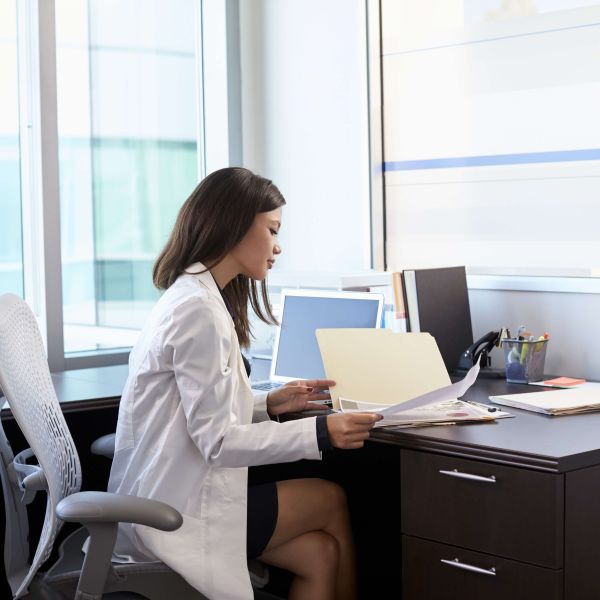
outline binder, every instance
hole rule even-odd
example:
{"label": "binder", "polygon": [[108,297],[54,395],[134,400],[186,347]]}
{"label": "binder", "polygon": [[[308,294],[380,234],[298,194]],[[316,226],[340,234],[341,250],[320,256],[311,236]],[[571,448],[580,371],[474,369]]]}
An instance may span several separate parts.
{"label": "binder", "polygon": [[428,332],[435,338],[448,372],[452,372],[456,369],[461,353],[473,343],[473,337],[465,266],[408,270],[402,271],[404,296],[409,332]]}

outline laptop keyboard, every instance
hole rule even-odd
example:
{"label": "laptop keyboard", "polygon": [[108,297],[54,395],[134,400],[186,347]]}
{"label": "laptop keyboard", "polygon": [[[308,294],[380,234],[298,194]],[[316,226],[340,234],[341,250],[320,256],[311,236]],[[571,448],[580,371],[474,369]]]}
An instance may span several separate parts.
{"label": "laptop keyboard", "polygon": [[252,384],[252,389],[264,391],[266,391],[274,389],[281,387],[282,384],[280,383],[268,381],[267,382],[263,382]]}

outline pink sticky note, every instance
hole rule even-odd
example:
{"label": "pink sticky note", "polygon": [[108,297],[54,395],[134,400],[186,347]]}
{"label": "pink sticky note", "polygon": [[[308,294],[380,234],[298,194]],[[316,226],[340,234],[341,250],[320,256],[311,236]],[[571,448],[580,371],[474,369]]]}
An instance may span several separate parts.
{"label": "pink sticky note", "polygon": [[564,386],[573,386],[581,384],[587,381],[584,379],[578,379],[566,377],[559,377],[552,379],[543,381],[543,384],[547,385]]}

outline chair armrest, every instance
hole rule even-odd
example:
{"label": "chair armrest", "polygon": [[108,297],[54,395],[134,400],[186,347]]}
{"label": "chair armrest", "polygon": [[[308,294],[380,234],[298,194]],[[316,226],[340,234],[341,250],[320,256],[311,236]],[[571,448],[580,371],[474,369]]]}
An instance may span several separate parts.
{"label": "chair armrest", "polygon": [[79,522],[85,525],[97,523],[133,523],[148,526],[165,531],[172,531],[178,529],[183,522],[183,518],[177,510],[165,503],[140,497],[93,491],[74,493],[60,501],[56,508],[56,513],[61,520],[69,522]]}
{"label": "chair armrest", "polygon": [[103,456],[107,458],[113,458],[115,449],[115,442],[116,434],[112,433],[103,436],[97,439],[93,442],[91,446],[91,450],[92,454],[97,455]]}
{"label": "chair armrest", "polygon": [[73,494],[60,501],[56,508],[56,515],[64,521],[82,523],[89,533],[90,537],[74,600],[101,600],[117,534],[118,523],[133,523],[148,526],[165,531],[172,531],[178,529],[184,521],[179,512],[165,503],[139,497],[102,492],[87,491]]}

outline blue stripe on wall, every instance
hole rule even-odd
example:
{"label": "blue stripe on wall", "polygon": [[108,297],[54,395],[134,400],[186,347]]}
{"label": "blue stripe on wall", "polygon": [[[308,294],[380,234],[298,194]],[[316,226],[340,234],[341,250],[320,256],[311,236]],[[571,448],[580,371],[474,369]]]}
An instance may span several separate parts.
{"label": "blue stripe on wall", "polygon": [[418,160],[396,161],[384,161],[384,172],[449,168],[472,167],[523,164],[600,160],[600,149],[585,149],[581,150],[554,151],[529,153],[458,157]]}
{"label": "blue stripe on wall", "polygon": [[472,45],[477,44],[500,41],[517,38],[527,37],[574,30],[600,26],[599,22],[592,22],[579,25],[536,31],[531,31],[517,34],[473,40],[467,40],[455,43],[409,49],[394,52],[384,53],[383,57],[395,56],[448,48]]}

